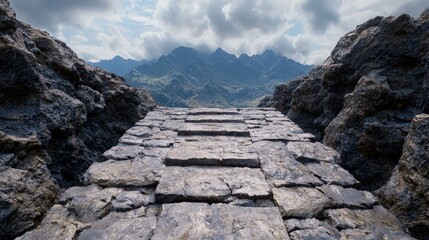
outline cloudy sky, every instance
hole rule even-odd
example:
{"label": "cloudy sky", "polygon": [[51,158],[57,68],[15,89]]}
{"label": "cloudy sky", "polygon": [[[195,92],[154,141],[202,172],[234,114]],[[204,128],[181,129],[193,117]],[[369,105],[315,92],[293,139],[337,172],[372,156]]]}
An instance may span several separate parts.
{"label": "cloudy sky", "polygon": [[351,31],[359,24],[375,16],[398,15],[405,12],[416,18],[429,5],[428,0],[251,0],[78,0],[10,0],[12,7],[16,10],[18,19],[22,20],[48,32],[68,44],[81,58],[92,61],[111,58],[117,55],[134,59],[153,59],[168,53],[177,46],[189,46],[208,52],[220,47],[227,51],[238,55],[242,53],[253,54],[261,53],[266,49],[270,49],[303,63],[318,64],[326,59],[341,36]]}

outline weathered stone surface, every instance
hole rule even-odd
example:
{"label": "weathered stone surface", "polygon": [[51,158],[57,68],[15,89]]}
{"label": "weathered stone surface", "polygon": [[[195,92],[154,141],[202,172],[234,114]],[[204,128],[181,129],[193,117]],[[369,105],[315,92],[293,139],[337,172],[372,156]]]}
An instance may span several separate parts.
{"label": "weathered stone surface", "polygon": [[293,131],[289,131],[287,128],[283,129],[280,128],[276,126],[271,125],[269,126],[263,126],[259,128],[250,129],[249,131],[251,137],[253,141],[258,141],[262,140],[271,141],[298,141],[305,140],[300,137],[300,134]]}
{"label": "weathered stone surface", "polygon": [[325,186],[318,187],[326,196],[332,199],[332,206],[337,208],[341,207],[354,208],[368,208],[375,204],[377,201],[376,199],[371,193],[357,190],[353,188],[344,188],[340,186],[332,185],[323,185]]}
{"label": "weathered stone surface", "polygon": [[307,167],[295,160],[291,154],[286,149],[286,144],[281,142],[260,141],[252,145],[258,152],[262,171],[263,171],[268,181],[276,187],[297,186],[316,186],[321,185],[324,183],[316,177]]}
{"label": "weathered stone surface", "polygon": [[244,121],[243,116],[239,115],[191,115],[187,117],[186,118],[185,122],[204,123],[243,123]]}
{"label": "weathered stone surface", "polygon": [[372,209],[364,210],[336,209],[325,210],[324,214],[330,224],[334,226],[338,229],[344,229],[341,233],[342,239],[387,239],[391,240],[402,239],[406,240],[409,239],[414,239],[403,231],[405,229],[398,219],[391,214],[382,206],[376,206]]}
{"label": "weathered stone surface", "polygon": [[160,127],[163,130],[170,130],[177,131],[180,127],[184,121],[185,120],[179,120],[175,119],[177,120],[168,120],[163,122]]}
{"label": "weathered stone surface", "polygon": [[216,136],[220,135],[229,136],[242,136],[246,137],[249,136],[249,131],[244,123],[197,123],[199,124],[192,123],[188,123],[184,122],[179,130],[179,135],[185,136],[188,135],[201,135]]}
{"label": "weathered stone surface", "polygon": [[136,123],[136,126],[142,126],[154,128],[155,127],[160,127],[163,122],[163,121],[154,120],[150,120],[144,119],[145,120],[141,120]]}
{"label": "weathered stone surface", "polygon": [[138,208],[142,206],[146,206],[150,203],[154,203],[154,198],[151,199],[151,196],[147,194],[144,194],[139,191],[125,191],[116,195],[114,200],[112,202],[112,208],[116,211],[120,211],[120,212]]}
{"label": "weathered stone surface", "polygon": [[126,131],[126,134],[144,138],[151,137],[154,132],[158,131],[160,130],[156,128],[152,128],[140,126],[135,126]]}
{"label": "weathered stone surface", "polygon": [[324,145],[318,142],[314,143],[310,142],[288,142],[287,147],[288,151],[292,153],[296,160],[303,162],[315,162],[324,161],[328,162],[335,163],[339,160],[339,155],[336,151],[331,148]]}
{"label": "weathered stone surface", "polygon": [[345,187],[349,186],[352,187],[358,185],[359,181],[354,178],[349,172],[337,164],[322,161],[318,163],[307,163],[306,166],[316,175],[322,179],[325,183],[329,184],[333,184],[340,185]]}
{"label": "weathered stone surface", "polygon": [[133,146],[121,144],[118,144],[120,145],[115,146],[108,150],[103,154],[104,157],[109,159],[122,160],[132,159],[138,156],[139,154],[143,153],[144,147],[137,146]]}
{"label": "weathered stone surface", "polygon": [[222,202],[227,202],[229,197],[247,198],[254,199],[267,198],[271,195],[271,191],[261,171],[256,169],[242,168],[225,168],[203,167],[167,167],[164,172],[155,192],[157,202],[195,201]]}
{"label": "weathered stone surface", "polygon": [[142,187],[156,184],[160,179],[164,166],[161,159],[158,157],[149,157],[138,157],[133,160],[116,161],[112,160],[99,163],[95,163],[90,167],[85,175],[86,182],[93,183],[103,186],[134,187]]}
{"label": "weathered stone surface", "polygon": [[320,191],[314,188],[306,187],[294,187],[292,188],[274,188],[272,189],[274,200],[279,208],[281,213],[283,217],[294,218],[311,218],[316,216],[320,213],[326,208],[330,207],[333,202]]}
{"label": "weathered stone surface", "polygon": [[254,149],[250,145],[250,141],[242,140],[238,138],[230,139],[226,138],[222,139],[212,138],[197,138],[194,140],[176,142],[174,146],[165,159],[165,164],[168,166],[191,166],[195,165],[206,166],[224,166],[247,167],[259,167],[260,165],[258,156]]}
{"label": "weathered stone surface", "polygon": [[277,239],[285,240],[289,239],[281,218],[277,208],[260,208],[242,207],[224,204],[214,204],[210,205],[203,203],[180,203],[176,204],[164,204],[162,212],[158,220],[157,226],[152,240],[194,239],[252,239],[256,240]]}
{"label": "weathered stone surface", "polygon": [[104,219],[92,224],[90,228],[82,231],[77,239],[80,240],[105,239],[113,239],[130,240],[139,239],[146,240],[150,240],[156,225],[156,217],[142,217],[140,218],[120,219],[104,220]]}
{"label": "weathered stone surface", "polygon": [[101,189],[94,186],[90,186],[86,187],[74,187],[66,191],[62,197],[60,201],[65,202],[67,200],[67,209],[75,214],[78,221],[85,223],[93,222],[105,216],[109,213],[110,209],[110,204],[114,197],[115,196],[123,191],[123,190],[116,188],[111,188]]}
{"label": "weathered stone surface", "polygon": [[20,237],[16,238],[16,240],[24,240],[45,239],[52,239],[52,240],[56,239],[73,240],[77,232],[78,228],[76,224],[70,223],[57,223],[55,224],[47,224],[33,231],[27,233]]}
{"label": "weathered stone surface", "polygon": [[377,192],[381,202],[401,220],[402,220],[413,235],[417,238],[422,239],[426,236],[429,236],[429,199],[428,195],[429,179],[429,115],[426,114],[416,115],[412,123],[410,131],[405,141],[402,155],[389,180],[386,185]]}
{"label": "weathered stone surface", "polygon": [[188,114],[191,115],[237,115],[239,114],[238,109],[234,108],[194,108],[190,110],[189,110]]}

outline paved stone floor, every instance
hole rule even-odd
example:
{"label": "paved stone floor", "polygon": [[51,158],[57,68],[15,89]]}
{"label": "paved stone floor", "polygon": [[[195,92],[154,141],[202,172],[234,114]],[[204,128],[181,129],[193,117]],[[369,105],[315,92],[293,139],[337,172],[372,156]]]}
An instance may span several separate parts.
{"label": "paved stone floor", "polygon": [[25,234],[22,239],[254,239],[410,239],[400,222],[383,207],[378,204],[377,198],[369,192],[357,190],[359,183],[351,174],[336,164],[339,156],[334,150],[319,143],[312,142],[313,136],[304,132],[289,119],[273,109],[233,109],[197,108],[193,109],[169,108],[157,108],[125,133],[118,145],[105,152],[106,161],[92,164],[85,175],[86,186],[69,188],[46,215],[38,228]]}

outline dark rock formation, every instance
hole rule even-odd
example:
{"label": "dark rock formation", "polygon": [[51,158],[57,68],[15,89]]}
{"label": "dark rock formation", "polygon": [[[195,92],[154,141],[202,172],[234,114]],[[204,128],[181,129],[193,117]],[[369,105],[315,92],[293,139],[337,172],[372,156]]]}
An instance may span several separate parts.
{"label": "dark rock formation", "polygon": [[278,87],[273,97],[264,99],[262,105],[275,107],[284,112],[305,130],[315,134],[317,139],[339,151],[342,157],[339,163],[351,172],[369,189],[377,189],[386,182],[401,156],[402,147],[413,117],[417,114],[429,111],[428,89],[429,85],[428,71],[429,51],[429,24],[428,9],[416,20],[407,15],[396,17],[376,17],[359,26],[353,31],[342,37],[329,58],[321,65],[313,69],[308,76],[284,84]]}
{"label": "dark rock formation", "polygon": [[0,239],[7,239],[18,235],[36,225],[46,210],[51,207],[59,192],[59,186],[65,187],[79,183],[81,175],[91,163],[100,160],[101,153],[117,143],[120,136],[149,110],[154,104],[152,99],[146,91],[129,87],[117,76],[89,66],[77,57],[75,53],[63,43],[54,39],[47,33],[33,28],[29,25],[16,20],[14,12],[6,0],[0,0],[0,182]]}
{"label": "dark rock formation", "polygon": [[403,152],[402,156],[394,170],[391,177],[385,186],[380,189],[378,193],[382,202],[404,222],[414,236],[423,239],[429,235],[429,213],[427,212],[429,208],[428,188],[429,184],[429,115],[426,114],[416,115],[412,123],[411,129],[405,141]]}

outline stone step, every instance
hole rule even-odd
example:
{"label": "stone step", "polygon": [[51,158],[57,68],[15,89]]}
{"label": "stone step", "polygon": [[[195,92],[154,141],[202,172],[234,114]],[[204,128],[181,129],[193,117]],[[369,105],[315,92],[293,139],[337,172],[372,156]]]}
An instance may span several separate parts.
{"label": "stone step", "polygon": [[203,140],[199,141],[192,141],[176,142],[173,147],[168,153],[164,161],[166,166],[219,166],[242,167],[258,168],[260,165],[258,154],[250,145],[244,145],[247,141],[206,141]]}
{"label": "stone step", "polygon": [[278,209],[273,207],[261,208],[236,206],[228,204],[214,204],[210,205],[205,203],[178,203],[174,204],[164,204],[162,208],[152,240],[193,239],[241,239],[264,240],[271,239],[288,240],[289,238]]}
{"label": "stone step", "polygon": [[232,197],[238,198],[255,199],[259,199],[270,198],[271,194],[271,190],[263,174],[259,169],[241,168],[205,167],[166,167],[163,173],[155,192],[155,198],[158,203],[178,202],[182,201],[197,202],[206,202],[210,203],[217,202],[230,202]]}
{"label": "stone step", "polygon": [[243,116],[239,115],[191,115],[187,117],[186,117],[185,121],[187,122],[202,123],[241,123],[245,122]]}
{"label": "stone step", "polygon": [[190,115],[238,115],[239,113],[237,108],[193,108],[187,113]]}
{"label": "stone step", "polygon": [[181,125],[178,132],[180,136],[200,135],[213,136],[241,136],[246,137],[250,136],[249,130],[247,128],[245,124],[241,123],[188,123],[186,122]]}

